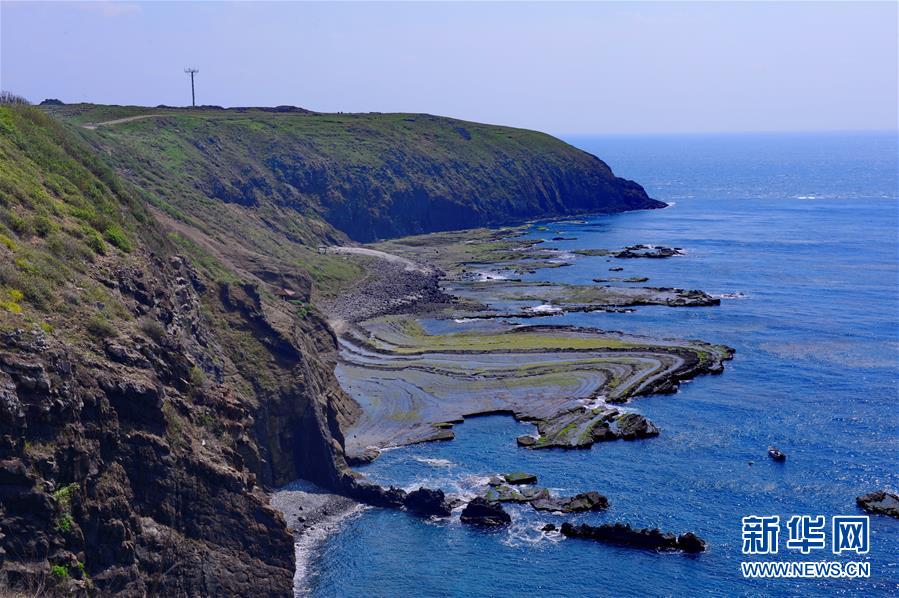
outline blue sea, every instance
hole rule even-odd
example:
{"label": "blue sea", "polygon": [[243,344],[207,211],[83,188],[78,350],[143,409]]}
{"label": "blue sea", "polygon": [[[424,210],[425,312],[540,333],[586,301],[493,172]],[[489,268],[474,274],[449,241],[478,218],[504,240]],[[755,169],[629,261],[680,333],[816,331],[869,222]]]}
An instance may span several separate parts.
{"label": "blue sea", "polygon": [[[651,285],[696,288],[724,297],[719,308],[642,307],[635,313],[570,314],[540,322],[582,325],[662,337],[690,337],[731,345],[738,353],[723,375],[699,377],[675,394],[638,398],[633,405],[663,429],[661,436],[644,441],[603,443],[585,451],[530,451],[517,448],[513,438],[533,428],[505,416],[476,417],[456,426],[456,440],[394,449],[361,470],[378,482],[406,486],[419,483],[457,491],[494,472],[521,470],[538,474],[541,484],[565,495],[595,489],[610,498],[609,512],[563,517],[512,506],[513,527],[490,532],[461,525],[458,520],[432,523],[392,510],[367,509],[346,518],[315,553],[309,566],[313,573],[302,583],[316,596],[399,596],[896,595],[899,591],[899,520],[872,515],[870,553],[864,556],[831,554],[830,518],[859,514],[854,497],[876,489],[899,489],[899,271],[897,267],[897,137],[887,133],[630,137],[571,137],[567,141],[603,158],[618,175],[641,182],[652,196],[672,204],[668,209],[545,223],[549,232],[532,227],[532,237],[573,236],[578,240],[547,244],[564,249],[621,247],[637,243],[683,247],[687,255],[665,260],[620,260],[625,276],[649,276]],[[709,552],[700,555],[662,554],[562,538],[538,530],[544,524],[568,519],[593,523],[616,521],[677,532],[691,530],[710,542]],[[741,560],[865,560],[871,563],[871,578],[858,580],[752,580],[741,577]],[[741,517],[779,515],[781,534],[778,555],[752,558],[741,554]],[[826,515],[827,547],[804,555],[786,548],[786,521],[792,515]],[[592,278],[609,274],[606,257],[584,257],[571,266],[536,272],[534,279],[590,284]],[[784,464],[772,462],[765,453],[771,443],[789,455]]]}

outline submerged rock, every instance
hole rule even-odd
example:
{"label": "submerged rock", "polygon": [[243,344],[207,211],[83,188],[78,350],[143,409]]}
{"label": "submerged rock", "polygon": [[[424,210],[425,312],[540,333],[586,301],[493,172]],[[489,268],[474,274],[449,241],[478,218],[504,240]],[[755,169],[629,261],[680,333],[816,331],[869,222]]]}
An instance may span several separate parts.
{"label": "submerged rock", "polygon": [[609,505],[608,499],[597,492],[591,491],[585,493],[581,493],[571,497],[545,498],[533,500],[531,504],[535,509],[545,511],[558,511],[566,513],[602,510],[607,509]]}
{"label": "submerged rock", "polygon": [[786,454],[781,451],[776,447],[772,445],[768,447],[768,454],[771,459],[777,462],[784,462],[786,459]]}
{"label": "submerged rock", "polygon": [[444,492],[439,489],[432,489],[422,487],[407,494],[404,501],[404,505],[408,511],[426,517],[446,517],[450,516],[452,510],[451,506],[446,500]]}
{"label": "submerged rock", "polygon": [[496,526],[507,525],[511,523],[511,517],[499,504],[490,502],[481,497],[476,497],[466,505],[461,514],[460,520],[464,523],[486,526]]}
{"label": "submerged rock", "polygon": [[628,524],[620,523],[592,526],[587,524],[573,525],[566,521],[561,528],[561,533],[567,537],[587,539],[613,544],[662,551],[679,551],[691,553],[697,553],[705,551],[708,544],[690,531],[677,537],[674,533],[663,532],[659,529],[633,528]]}
{"label": "submerged rock", "polygon": [[542,531],[547,532],[555,531],[558,529],[557,528],[554,524],[550,523],[545,525],[541,528]]}
{"label": "submerged rock", "polygon": [[527,448],[532,447],[536,444],[538,439],[531,435],[522,435],[517,438],[516,441],[519,446]]}
{"label": "submerged rock", "polygon": [[899,518],[899,495],[885,490],[868,493],[856,498],[856,502],[859,507],[870,513],[886,515],[892,517]]}
{"label": "submerged rock", "polygon": [[545,488],[530,487],[514,488],[508,485],[501,485],[497,486],[491,486],[481,495],[487,500],[491,502],[528,502],[540,499],[545,499],[550,497],[549,491]]}

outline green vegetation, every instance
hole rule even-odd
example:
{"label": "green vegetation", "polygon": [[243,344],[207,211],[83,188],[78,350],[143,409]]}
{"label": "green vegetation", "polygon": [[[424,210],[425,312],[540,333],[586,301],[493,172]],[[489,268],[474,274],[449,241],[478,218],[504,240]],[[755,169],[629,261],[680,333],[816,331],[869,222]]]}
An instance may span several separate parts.
{"label": "green vegetation", "polygon": [[53,565],[50,570],[51,574],[56,580],[61,581],[65,580],[69,578],[69,573],[68,568],[62,565]]}
{"label": "green vegetation", "polygon": [[[102,151],[141,189],[145,202],[180,224],[178,243],[197,242],[219,267],[207,262],[201,265],[219,271],[240,268],[249,251],[302,269],[314,280],[318,296],[332,296],[363,275],[356,264],[317,252],[317,246],[346,242],[342,232],[359,241],[444,228],[456,229],[558,211],[613,210],[656,205],[636,188],[620,186],[604,163],[548,135],[532,131],[474,123],[422,114],[326,114],[258,109],[185,109],[82,105],[44,106],[46,111],[62,119]],[[80,125],[136,116],[147,117],[85,131]],[[107,243],[126,251],[114,229],[97,229]]]}
{"label": "green vegetation", "polygon": [[89,334],[101,339],[114,335],[120,317],[128,315],[114,299],[104,295],[103,305],[84,302],[87,285],[79,282],[89,277],[103,256],[124,255],[133,249],[135,231],[148,216],[137,197],[79,137],[39,109],[23,105],[2,105],[0,109],[0,315],[15,316],[23,323],[32,323],[47,331],[53,330],[42,314],[50,313],[82,323]]}
{"label": "green vegetation", "polygon": [[561,332],[511,330],[497,333],[467,332],[429,336],[413,317],[391,316],[380,319],[396,332],[395,338],[391,336],[389,345],[384,344],[381,348],[385,348],[399,354],[414,354],[438,351],[508,352],[573,350],[578,351],[612,349],[636,349],[642,346],[610,336]]}
{"label": "green vegetation", "polygon": [[70,530],[74,523],[71,510],[71,503],[72,495],[78,490],[78,483],[71,483],[57,489],[52,494],[58,505],[60,513],[57,518],[56,523],[56,529],[61,532],[66,532]]}
{"label": "green vegetation", "polygon": [[138,325],[139,329],[149,338],[153,341],[158,344],[162,342],[166,335],[165,330],[160,323],[153,319],[149,318],[142,318]]}
{"label": "green vegetation", "polygon": [[208,382],[205,372],[200,368],[196,366],[192,366],[189,372],[189,382],[192,388],[196,389],[200,389],[206,386]]}
{"label": "green vegetation", "polygon": [[302,301],[292,300],[291,303],[295,306],[296,314],[299,319],[305,319],[308,315],[311,309],[311,306],[305,302]]}
{"label": "green vegetation", "polygon": [[104,313],[100,312],[91,316],[86,323],[86,331],[97,339],[105,339],[114,337],[118,335],[118,331],[114,323]]}

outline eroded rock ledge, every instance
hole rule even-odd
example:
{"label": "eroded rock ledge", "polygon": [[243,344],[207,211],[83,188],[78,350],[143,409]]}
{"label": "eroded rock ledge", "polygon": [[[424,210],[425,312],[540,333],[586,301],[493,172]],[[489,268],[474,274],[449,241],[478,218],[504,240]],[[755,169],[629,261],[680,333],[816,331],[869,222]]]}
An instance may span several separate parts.
{"label": "eroded rock ledge", "polygon": [[678,535],[657,529],[639,528],[633,528],[628,524],[619,523],[594,526],[586,524],[574,525],[566,521],[561,527],[561,534],[567,537],[593,540],[611,544],[641,548],[658,551],[677,551],[689,553],[697,553],[704,552],[707,548],[707,543],[691,532]]}
{"label": "eroded rock ledge", "polygon": [[870,513],[886,515],[895,518],[899,518],[899,495],[889,491],[884,490],[873,492],[857,497],[856,502],[859,507]]}

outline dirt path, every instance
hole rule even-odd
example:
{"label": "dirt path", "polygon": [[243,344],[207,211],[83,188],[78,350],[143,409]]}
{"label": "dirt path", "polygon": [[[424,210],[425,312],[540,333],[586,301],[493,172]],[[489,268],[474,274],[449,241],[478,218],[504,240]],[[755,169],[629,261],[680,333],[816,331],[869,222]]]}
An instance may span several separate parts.
{"label": "dirt path", "polygon": [[146,114],[144,115],[140,115],[96,123],[90,123],[81,125],[84,129],[94,130],[101,126],[105,126],[119,124],[137,120],[161,116],[161,114]]}
{"label": "dirt path", "polygon": [[433,269],[407,258],[373,249],[360,247],[329,247],[320,249],[325,252],[336,254],[352,254],[373,257],[385,260],[391,263],[402,265],[408,271],[429,272]]}

